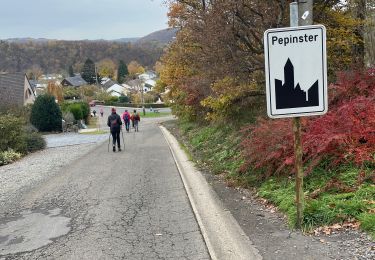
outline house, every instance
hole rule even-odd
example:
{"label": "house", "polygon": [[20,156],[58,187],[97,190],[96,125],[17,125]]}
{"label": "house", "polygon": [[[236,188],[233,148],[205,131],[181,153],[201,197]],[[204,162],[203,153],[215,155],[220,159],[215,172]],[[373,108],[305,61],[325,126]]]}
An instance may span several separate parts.
{"label": "house", "polygon": [[47,75],[42,75],[38,78],[41,80],[48,80],[46,81],[55,80],[59,80],[60,78],[60,80],[64,77],[60,74],[45,74]]}
{"label": "house", "polygon": [[27,104],[33,103],[35,99],[35,90],[30,83],[25,73],[0,73],[0,106],[23,106]]}
{"label": "house", "polygon": [[102,80],[102,84],[101,82],[103,88],[106,89],[108,89],[114,85],[117,84],[117,83],[112,80],[108,78],[106,80]]}
{"label": "house", "polygon": [[151,71],[147,71],[144,73],[139,75],[138,78],[144,81],[152,79],[154,79],[158,76],[157,75],[154,71],[149,70]]}
{"label": "house", "polygon": [[61,85],[64,86],[68,86],[79,87],[84,85],[88,85],[88,83],[79,75],[77,75],[73,77],[69,77],[62,80]]}
{"label": "house", "polygon": [[129,93],[129,90],[123,86],[118,84],[114,84],[106,90],[106,92],[113,96],[117,96],[118,97],[126,95]]}
{"label": "house", "polygon": [[151,91],[156,85],[156,81],[152,79],[148,79],[150,80],[147,80],[144,82],[144,86],[143,87],[145,92]]}

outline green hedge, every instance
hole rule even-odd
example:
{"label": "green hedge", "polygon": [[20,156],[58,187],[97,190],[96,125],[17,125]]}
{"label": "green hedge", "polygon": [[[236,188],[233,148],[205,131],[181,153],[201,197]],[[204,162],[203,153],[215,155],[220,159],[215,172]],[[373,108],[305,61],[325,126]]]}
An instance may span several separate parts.
{"label": "green hedge", "polygon": [[110,104],[105,104],[108,105],[119,106],[123,107],[127,107],[142,108],[142,106],[145,106],[145,108],[151,108],[149,107],[156,108],[164,108],[169,107],[164,104],[156,104],[148,103],[144,104],[132,103],[126,103],[114,102]]}
{"label": "green hedge", "polygon": [[74,101],[72,102],[64,102],[60,105],[63,112],[69,112],[73,114],[75,120],[79,120],[84,119],[86,122],[87,124],[90,113],[90,107],[88,103],[84,101]]}
{"label": "green hedge", "polygon": [[81,108],[80,104],[76,103],[72,104],[68,107],[69,111],[73,114],[75,120],[79,120],[83,119],[83,112]]}

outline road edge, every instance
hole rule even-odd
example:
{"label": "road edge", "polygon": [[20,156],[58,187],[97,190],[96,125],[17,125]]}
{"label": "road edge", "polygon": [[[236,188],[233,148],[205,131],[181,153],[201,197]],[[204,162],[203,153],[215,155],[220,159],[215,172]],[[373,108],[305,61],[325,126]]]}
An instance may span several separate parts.
{"label": "road edge", "polygon": [[224,208],[222,203],[214,191],[207,182],[202,173],[198,171],[192,162],[188,158],[173,135],[163,126],[159,126],[168,144],[187,193],[189,200],[207,246],[210,255],[213,260],[226,259],[246,260],[255,259],[263,259],[249,238],[244,232],[230,212]]}

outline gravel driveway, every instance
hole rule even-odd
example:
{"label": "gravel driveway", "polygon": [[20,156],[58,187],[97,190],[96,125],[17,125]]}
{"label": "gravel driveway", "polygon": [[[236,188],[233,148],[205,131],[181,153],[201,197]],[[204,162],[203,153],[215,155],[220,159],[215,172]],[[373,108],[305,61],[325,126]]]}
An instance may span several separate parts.
{"label": "gravel driveway", "polygon": [[44,135],[44,137],[47,143],[48,148],[65,146],[83,144],[94,143],[98,143],[108,139],[109,134],[108,133],[96,135],[90,134],[68,133],[64,133],[60,134],[54,134]]}

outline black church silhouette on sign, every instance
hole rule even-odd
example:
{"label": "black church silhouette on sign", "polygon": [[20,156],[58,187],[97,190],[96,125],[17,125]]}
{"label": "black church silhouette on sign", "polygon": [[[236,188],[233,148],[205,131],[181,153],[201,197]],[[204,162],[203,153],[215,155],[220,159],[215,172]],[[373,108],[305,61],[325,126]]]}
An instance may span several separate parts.
{"label": "black church silhouette on sign", "polygon": [[288,59],[284,67],[284,84],[282,84],[282,81],[278,79],[275,79],[276,105],[276,109],[295,108],[304,107],[319,106],[319,95],[318,80],[306,91],[302,90],[299,84],[294,85],[294,67],[292,63],[289,58]]}

